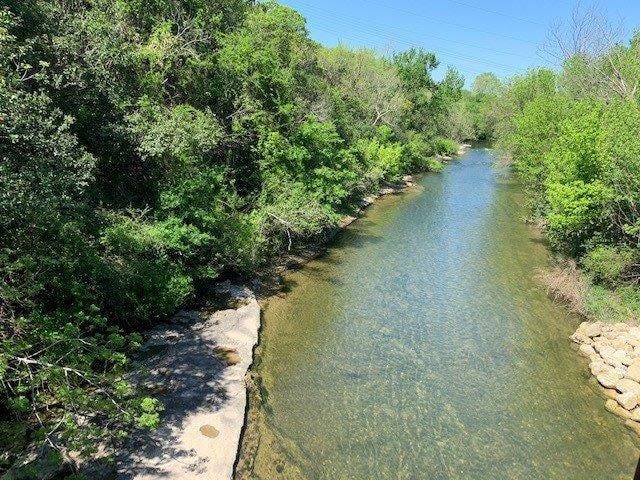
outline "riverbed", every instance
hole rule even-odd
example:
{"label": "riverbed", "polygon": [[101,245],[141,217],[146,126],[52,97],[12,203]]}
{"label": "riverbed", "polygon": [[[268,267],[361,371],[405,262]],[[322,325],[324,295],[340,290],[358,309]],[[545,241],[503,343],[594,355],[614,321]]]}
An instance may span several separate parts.
{"label": "riverbed", "polygon": [[525,224],[526,206],[521,190],[505,168],[497,167],[491,150],[473,149],[439,174],[424,176],[415,187],[398,196],[383,199],[338,237],[325,255],[286,277],[286,291],[266,304],[256,369],[263,382],[263,405],[260,424],[261,439],[255,460],[254,475],[264,480],[279,479],[631,479],[639,457],[638,440],[606,409],[585,363],[568,340],[580,320],[550,300],[534,275],[549,262],[547,250],[537,233]]}

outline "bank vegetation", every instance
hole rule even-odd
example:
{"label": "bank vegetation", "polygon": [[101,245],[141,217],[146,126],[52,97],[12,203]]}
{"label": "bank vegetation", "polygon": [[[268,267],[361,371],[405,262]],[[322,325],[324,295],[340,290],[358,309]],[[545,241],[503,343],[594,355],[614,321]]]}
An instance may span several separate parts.
{"label": "bank vegetation", "polygon": [[503,81],[489,73],[477,78],[472,89],[459,102],[459,109],[466,112],[458,129],[478,138],[491,139],[522,180],[532,208],[533,217],[543,229],[550,245],[560,258],[557,268],[542,275],[556,295],[567,301],[576,311],[592,318],[610,321],[636,321],[640,314],[640,155],[640,35],[636,34],[628,41],[622,40],[619,31],[594,9],[577,9],[568,24],[552,29],[544,53],[562,65],[558,71],[540,67]]}

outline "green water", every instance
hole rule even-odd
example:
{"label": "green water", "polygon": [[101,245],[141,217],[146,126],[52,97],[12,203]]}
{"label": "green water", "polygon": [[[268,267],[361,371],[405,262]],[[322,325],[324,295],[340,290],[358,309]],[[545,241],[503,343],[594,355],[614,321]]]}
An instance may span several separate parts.
{"label": "green water", "polygon": [[639,456],[638,443],[620,421],[604,409],[604,403],[588,374],[586,363],[571,346],[569,337],[579,321],[549,300],[533,276],[548,261],[544,245],[524,223],[523,197],[505,172],[495,168],[490,151],[475,148],[440,174],[425,176],[414,191],[380,202],[339,238],[326,255],[287,277],[290,292],[270,301],[266,307],[259,367],[266,391],[261,441],[254,469],[258,478],[359,479],[631,479]]}

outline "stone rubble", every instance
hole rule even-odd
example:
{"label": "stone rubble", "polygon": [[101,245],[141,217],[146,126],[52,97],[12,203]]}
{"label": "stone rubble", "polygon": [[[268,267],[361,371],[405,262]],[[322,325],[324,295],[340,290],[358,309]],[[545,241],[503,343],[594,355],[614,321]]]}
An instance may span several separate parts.
{"label": "stone rubble", "polygon": [[608,411],[622,418],[627,426],[640,436],[640,327],[629,325],[625,323],[608,324],[598,321],[596,322],[583,322],[571,337],[572,341],[579,345],[579,353],[590,360],[589,368],[592,374],[603,388],[603,393],[606,398],[605,407]]}

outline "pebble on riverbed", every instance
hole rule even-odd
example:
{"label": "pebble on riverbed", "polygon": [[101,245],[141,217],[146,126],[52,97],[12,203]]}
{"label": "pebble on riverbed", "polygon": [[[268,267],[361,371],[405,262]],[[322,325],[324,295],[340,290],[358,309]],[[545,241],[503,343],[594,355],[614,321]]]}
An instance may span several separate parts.
{"label": "pebble on riverbed", "polygon": [[606,324],[602,322],[583,322],[572,336],[571,339],[578,344],[580,353],[590,359],[590,370],[605,391],[606,400],[605,405],[606,409],[625,420],[625,424],[640,436],[640,327],[631,326],[625,323]]}

